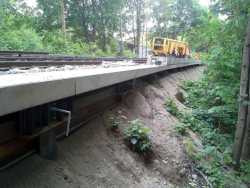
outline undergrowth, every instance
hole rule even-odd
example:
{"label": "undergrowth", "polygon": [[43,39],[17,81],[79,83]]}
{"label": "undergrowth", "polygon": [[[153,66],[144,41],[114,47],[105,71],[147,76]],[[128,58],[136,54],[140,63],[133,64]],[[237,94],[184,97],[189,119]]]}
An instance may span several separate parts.
{"label": "undergrowth", "polygon": [[[196,98],[200,91],[198,87],[197,91],[192,83],[188,82],[182,87],[188,92],[187,105],[193,110],[190,112],[183,112],[179,110],[173,100],[167,99],[166,106],[166,110],[177,117],[180,122],[176,125],[175,129],[177,133],[188,136],[188,131],[191,130],[197,134],[201,140],[201,146],[198,146],[193,139],[189,138],[184,139],[184,145],[187,153],[193,161],[196,166],[196,168],[203,172],[208,178],[209,182],[215,187],[222,188],[226,187],[231,188],[245,187],[250,186],[250,161],[242,162],[241,168],[238,172],[233,170],[232,152],[233,134],[233,130],[232,125],[235,121],[234,117],[230,116],[229,109],[218,108],[217,111],[215,110],[208,109],[201,100]],[[202,103],[205,106],[198,105]]]}
{"label": "undergrowth", "polygon": [[177,105],[175,103],[171,98],[167,98],[165,102],[165,106],[167,111],[171,114],[178,117],[180,115],[179,112]]}
{"label": "undergrowth", "polygon": [[112,116],[110,118],[111,123],[110,121],[111,126],[110,124],[110,126],[111,130],[115,131],[116,130],[119,128],[120,123],[118,119],[116,117]]}
{"label": "undergrowth", "polygon": [[133,150],[139,153],[145,153],[151,150],[151,146],[152,146],[150,141],[149,136],[150,129],[143,126],[143,123],[138,119],[131,121],[129,126],[125,131],[125,138],[126,140],[129,144],[132,149]]}

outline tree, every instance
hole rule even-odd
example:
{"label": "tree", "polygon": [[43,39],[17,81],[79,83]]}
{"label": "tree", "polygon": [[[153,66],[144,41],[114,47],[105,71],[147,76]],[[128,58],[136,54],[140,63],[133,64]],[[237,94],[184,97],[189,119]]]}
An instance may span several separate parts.
{"label": "tree", "polygon": [[61,17],[62,31],[65,36],[66,34],[66,28],[65,13],[65,9],[64,0],[60,0],[61,6]]}
{"label": "tree", "polygon": [[142,9],[143,5],[142,7],[143,1],[141,0],[137,0],[135,1],[136,13],[136,54],[139,55],[140,47],[141,34],[142,18]]}
{"label": "tree", "polygon": [[69,6],[68,11],[68,25],[73,28],[73,31],[77,37],[82,36],[82,40],[83,39],[89,42],[97,42],[105,52],[108,43],[113,36],[113,34],[119,30],[119,16],[121,8],[124,2],[123,0],[90,0],[92,1],[84,0],[78,0],[76,1],[69,1],[68,6]]}
{"label": "tree", "polygon": [[38,6],[38,7],[40,14],[38,18],[39,22],[39,27],[41,27],[37,29],[41,30],[49,30],[49,31],[61,28],[60,25],[61,27],[61,0],[52,0],[54,1],[46,0],[37,0]]}
{"label": "tree", "polygon": [[219,40],[216,40],[218,36],[222,35],[222,32],[224,24],[223,21],[218,18],[218,17],[207,11],[208,12],[204,12],[200,19],[201,20],[201,24],[196,25],[198,26],[193,27],[183,34],[184,37],[192,48],[193,51],[199,52],[210,53],[214,48],[214,47],[219,45]]}
{"label": "tree", "polygon": [[200,18],[204,11],[201,7],[196,0],[156,0],[158,1],[154,1],[152,6],[153,12],[153,16],[155,20],[155,24],[153,30],[153,31],[157,35],[164,36],[176,39],[179,36],[183,36],[183,34],[191,29],[191,28],[196,26],[200,24],[201,22]]}
{"label": "tree", "polygon": [[[242,151],[242,159],[245,160],[249,160],[250,158],[250,108],[248,103],[248,108],[245,131],[244,136],[244,140],[242,144],[243,144]],[[248,62],[249,65],[250,63],[250,22],[249,20],[247,31],[246,43],[244,49],[245,47],[243,54],[244,52],[243,57],[245,58],[242,60]],[[248,102],[250,98],[250,70],[249,71],[248,74]],[[237,137],[240,131],[237,131],[239,129],[237,128],[236,133]],[[249,68],[250,69],[250,65],[249,66]],[[237,145],[236,143],[235,145]],[[236,142],[237,144],[237,141]]]}
{"label": "tree", "polygon": [[[247,31],[247,35],[243,53],[243,60],[241,73],[240,92],[240,103],[239,107],[238,120],[237,127],[235,135],[235,141],[233,150],[233,157],[237,164],[238,165],[239,165],[241,157],[242,157],[242,149],[245,148],[245,152],[250,150],[246,148],[250,145],[244,146],[243,145],[245,139],[245,144],[247,144],[249,140],[248,135],[246,139],[245,138],[248,125],[246,124],[250,123],[250,114],[247,113],[250,112],[250,109],[248,109],[248,104],[245,102],[249,100],[249,87],[250,81],[249,83],[250,65],[250,20],[248,26]],[[247,155],[247,152],[244,154]]]}

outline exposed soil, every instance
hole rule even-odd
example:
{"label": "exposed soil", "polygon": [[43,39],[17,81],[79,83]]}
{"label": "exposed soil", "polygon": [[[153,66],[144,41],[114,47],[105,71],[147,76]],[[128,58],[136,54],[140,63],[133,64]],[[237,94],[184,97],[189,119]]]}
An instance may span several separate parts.
{"label": "exposed soil", "polygon": [[[180,108],[185,108],[175,97],[179,90],[178,85],[181,80],[196,80],[201,74],[204,67],[197,67],[176,73],[172,73],[163,78],[141,83],[141,87],[129,93],[124,97],[123,101],[117,108],[107,111],[103,115],[92,121],[76,132],[68,138],[58,142],[58,159],[54,161],[45,160],[36,155],[26,159],[17,165],[0,174],[0,187],[19,188],[30,188],[34,187],[39,188],[76,188],[93,188],[97,187],[104,188],[118,187],[125,188],[147,188],[186,187],[187,178],[189,167],[189,161],[185,153],[182,140],[174,131],[174,126],[178,120],[165,110],[164,105],[166,97],[172,97]],[[142,157],[131,151],[124,142],[123,137],[123,131],[129,120],[140,118],[151,130],[150,137],[153,144],[153,152],[150,162],[145,163]],[[117,131],[111,131],[110,126],[107,119],[111,116],[117,118],[121,122]]]}

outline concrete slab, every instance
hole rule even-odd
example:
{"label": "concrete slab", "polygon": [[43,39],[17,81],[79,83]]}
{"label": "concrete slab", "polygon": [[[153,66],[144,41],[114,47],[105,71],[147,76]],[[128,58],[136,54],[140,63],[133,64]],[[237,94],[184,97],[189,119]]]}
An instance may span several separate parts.
{"label": "concrete slab", "polygon": [[0,116],[32,107],[68,97],[73,96],[122,82],[145,76],[158,72],[179,67],[195,65],[184,63],[186,64],[166,65],[157,66],[155,65],[143,65],[123,67],[99,68],[94,69],[74,70],[45,72],[10,75],[4,75],[0,76]]}

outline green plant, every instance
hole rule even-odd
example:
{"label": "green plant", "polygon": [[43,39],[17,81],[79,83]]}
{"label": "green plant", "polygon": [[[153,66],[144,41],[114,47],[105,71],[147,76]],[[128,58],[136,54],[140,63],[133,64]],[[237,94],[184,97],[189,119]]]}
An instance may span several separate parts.
{"label": "green plant", "polygon": [[182,122],[180,128],[180,130],[184,129],[186,132],[186,127],[187,127],[197,133],[201,137],[203,146],[199,152],[195,152],[194,145],[190,140],[184,141],[184,145],[186,150],[188,154],[195,162],[198,168],[207,176],[210,183],[217,187],[239,187],[243,186],[241,180],[248,182],[250,175],[250,171],[247,171],[248,167],[244,166],[245,172],[242,167],[240,175],[236,175],[232,170],[227,170],[231,168],[232,163],[231,152],[231,148],[233,137],[228,134],[222,134],[210,124],[203,120],[200,120],[190,113],[186,113],[181,115],[180,121]]}
{"label": "green plant", "polygon": [[129,126],[125,131],[125,138],[126,140],[132,148],[134,150],[139,153],[145,153],[151,150],[151,145],[152,147],[149,137],[149,133],[150,129],[143,126],[143,123],[138,119],[131,121]]}
{"label": "green plant", "polygon": [[177,123],[175,127],[176,132],[182,135],[185,135],[187,132],[188,127],[189,129],[189,125],[184,123]]}
{"label": "green plant", "polygon": [[42,38],[40,35],[35,32],[35,30],[26,26],[22,26],[21,28],[17,29],[7,29],[3,31],[0,30],[1,39],[0,40],[0,49],[3,50],[35,50],[33,51],[37,50],[38,51],[43,49]]}
{"label": "green plant", "polygon": [[241,164],[240,170],[237,175],[239,176],[240,180],[244,181],[242,182],[247,182],[249,186],[250,174],[250,160],[246,161],[242,161]]}
{"label": "green plant", "polygon": [[[239,175],[235,174],[232,170],[225,170],[231,168],[232,163],[231,152],[231,147],[233,139],[232,135],[228,133],[223,133],[220,128],[214,125],[215,123],[211,117],[213,113],[208,113],[201,109],[197,108],[191,112],[184,112],[178,111],[177,119],[181,122],[176,125],[175,129],[180,135],[185,135],[188,128],[198,134],[201,139],[202,143],[202,147],[196,147],[192,139],[188,138],[184,139],[183,143],[186,151],[189,156],[195,163],[197,168],[203,172],[207,176],[210,183],[216,187],[233,187],[229,185],[232,185],[235,187],[242,187],[242,181],[249,182],[250,172],[248,170],[248,166],[244,164],[244,171],[242,167]],[[168,102],[169,106],[174,106],[172,102]],[[189,87],[196,87],[190,84]],[[192,98],[190,105],[194,99]],[[193,90],[190,88],[192,91],[193,94]],[[189,91],[186,92],[189,94]]]}
{"label": "green plant", "polygon": [[171,114],[177,117],[181,114],[180,113],[176,104],[171,98],[167,98],[165,102],[166,110]]}
{"label": "green plant", "polygon": [[132,51],[128,49],[124,49],[123,54],[123,56],[130,58],[135,58],[136,56],[136,54],[132,52]]}
{"label": "green plant", "polygon": [[198,154],[198,150],[192,140],[193,139],[187,138],[186,139],[185,138],[183,142],[185,149],[186,152],[190,158],[196,160],[200,159],[200,156]]}
{"label": "green plant", "polygon": [[120,122],[114,117],[112,117],[114,116],[110,117],[111,125],[111,129],[113,130],[117,130],[119,127]]}

